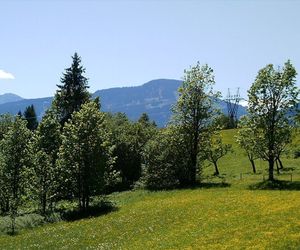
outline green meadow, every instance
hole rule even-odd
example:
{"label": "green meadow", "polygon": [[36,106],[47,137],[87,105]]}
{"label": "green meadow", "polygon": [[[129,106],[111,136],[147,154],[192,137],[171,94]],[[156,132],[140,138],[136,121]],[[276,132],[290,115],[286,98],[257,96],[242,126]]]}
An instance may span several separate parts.
{"label": "green meadow", "polygon": [[[204,170],[204,177],[203,184],[193,188],[165,191],[152,192],[143,190],[138,190],[114,193],[108,197],[114,204],[112,211],[99,216],[93,216],[73,221],[64,221],[48,224],[30,229],[23,229],[15,236],[0,234],[0,249],[7,249],[300,249],[300,160],[287,155],[282,158],[285,169],[280,175],[276,175],[277,180],[284,180],[275,184],[272,188],[267,185],[260,184],[267,175],[265,162],[258,160],[256,164],[258,173],[254,175],[245,154],[237,145],[234,138],[237,130],[227,130],[222,133],[224,142],[233,144],[234,152],[221,159],[219,163],[220,177],[213,177],[213,166],[207,166]],[[295,140],[299,140],[298,136]]]}

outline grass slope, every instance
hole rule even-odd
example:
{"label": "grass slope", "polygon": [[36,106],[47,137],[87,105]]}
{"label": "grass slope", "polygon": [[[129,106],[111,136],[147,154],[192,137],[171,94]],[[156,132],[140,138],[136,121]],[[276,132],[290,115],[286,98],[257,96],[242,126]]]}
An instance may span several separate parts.
{"label": "grass slope", "polygon": [[143,191],[128,192],[116,195],[112,198],[118,203],[119,210],[103,216],[71,222],[63,222],[45,226],[31,230],[24,231],[16,237],[0,236],[0,244],[2,249],[17,249],[21,248],[36,249],[54,249],[58,248],[71,249],[86,248],[86,247],[102,249],[231,249],[247,248],[251,249],[297,249],[300,245],[300,205],[299,192],[294,191],[254,191],[225,188],[182,190],[150,193]]}
{"label": "grass slope", "polygon": [[[105,215],[83,219],[71,222],[62,222],[50,224],[30,230],[23,230],[15,237],[0,235],[0,249],[76,249],[80,248],[115,249],[300,249],[300,196],[299,159],[283,158],[284,166],[288,168],[294,167],[293,174],[294,181],[292,185],[287,185],[282,188],[291,190],[249,190],[249,185],[254,184],[262,180],[266,164],[257,162],[259,174],[255,175],[251,174],[251,168],[246,158],[234,142],[235,130],[228,130],[223,133],[224,142],[233,142],[234,154],[226,156],[220,163],[220,170],[231,185],[217,185],[221,180],[217,178],[205,181],[208,182],[213,181],[214,185],[209,183],[202,188],[155,192],[142,191],[142,190],[112,194],[110,199],[115,202],[117,209]],[[205,168],[205,173],[208,177],[213,171],[212,167]],[[289,174],[276,177],[280,179],[289,179]],[[240,180],[240,173],[244,174]]]}

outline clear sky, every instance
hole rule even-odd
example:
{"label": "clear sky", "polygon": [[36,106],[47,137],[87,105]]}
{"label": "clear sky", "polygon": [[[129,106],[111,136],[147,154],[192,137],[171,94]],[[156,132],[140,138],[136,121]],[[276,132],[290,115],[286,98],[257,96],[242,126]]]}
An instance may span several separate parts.
{"label": "clear sky", "polygon": [[184,69],[198,62],[209,64],[214,70],[216,81],[216,89],[226,95],[229,86],[233,92],[240,86],[242,96],[246,98],[246,91],[254,80],[258,70],[268,64],[281,65],[290,58],[300,75],[300,1],[270,0],[235,1],[167,0],[150,0],[130,1],[122,0],[102,1],[58,0],[54,1],[12,0],[0,0],[0,94],[11,92],[26,98],[51,96],[55,93],[56,87],[65,68],[70,66],[72,56],[76,50],[82,58],[92,92],[101,89],[119,86],[130,86],[139,85],[153,79],[162,78],[182,79]]}

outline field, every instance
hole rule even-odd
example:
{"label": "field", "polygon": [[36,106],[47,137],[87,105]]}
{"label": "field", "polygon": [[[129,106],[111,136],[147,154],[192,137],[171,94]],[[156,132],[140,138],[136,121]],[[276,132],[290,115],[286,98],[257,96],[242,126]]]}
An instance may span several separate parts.
{"label": "field", "polygon": [[[288,180],[279,184],[276,190],[257,190],[249,188],[262,181],[265,174],[265,163],[257,161],[258,174],[252,175],[250,165],[242,151],[234,143],[233,137],[236,131],[228,130],[223,133],[224,141],[232,143],[235,152],[220,161],[220,171],[223,178],[210,177],[213,172],[213,167],[207,167],[204,172],[206,178],[203,185],[195,188],[169,191],[152,192],[140,190],[111,194],[110,199],[115,203],[115,209],[104,215],[74,221],[53,223],[32,229],[23,230],[16,236],[0,235],[0,249],[54,249],[58,248],[69,249],[87,248],[108,249],[300,249],[300,188],[299,159],[283,158],[284,167],[289,171],[275,177],[281,180]],[[293,182],[288,182],[292,174]]]}

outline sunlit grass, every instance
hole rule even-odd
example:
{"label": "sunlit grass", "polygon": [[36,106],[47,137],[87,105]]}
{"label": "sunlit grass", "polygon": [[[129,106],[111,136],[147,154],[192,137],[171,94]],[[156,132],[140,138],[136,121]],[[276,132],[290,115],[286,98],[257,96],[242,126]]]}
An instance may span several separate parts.
{"label": "sunlit grass", "polygon": [[0,240],[1,248],[34,248],[48,249],[59,248],[73,249],[89,247],[104,249],[200,249],[239,249],[243,248],[262,249],[296,249],[300,244],[300,202],[299,191],[259,191],[241,190],[229,188],[202,189],[197,189],[157,192],[152,193],[144,191],[127,192],[113,195],[112,199],[117,202],[118,210],[103,216],[71,222],[62,222],[37,228],[32,230],[23,231],[15,237],[1,236]]}

